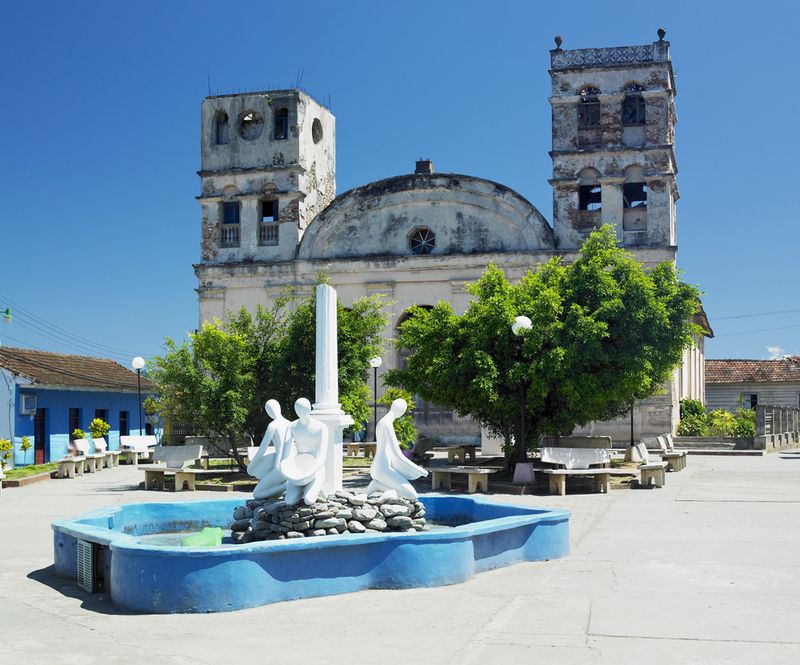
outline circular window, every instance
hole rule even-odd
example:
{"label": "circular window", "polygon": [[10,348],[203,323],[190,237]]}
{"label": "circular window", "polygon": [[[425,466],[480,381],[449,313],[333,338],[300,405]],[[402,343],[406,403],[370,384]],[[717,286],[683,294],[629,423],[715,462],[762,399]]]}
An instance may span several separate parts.
{"label": "circular window", "polygon": [[257,138],[262,134],[264,121],[262,116],[256,111],[250,110],[243,113],[239,119],[239,133],[241,137],[247,140],[252,140]]}
{"label": "circular window", "polygon": [[312,137],[314,144],[318,144],[322,140],[323,136],[323,130],[322,125],[319,119],[315,118],[312,124]]}
{"label": "circular window", "polygon": [[420,255],[426,255],[431,253],[435,246],[435,234],[432,230],[422,227],[413,230],[409,236],[409,245],[413,254]]}

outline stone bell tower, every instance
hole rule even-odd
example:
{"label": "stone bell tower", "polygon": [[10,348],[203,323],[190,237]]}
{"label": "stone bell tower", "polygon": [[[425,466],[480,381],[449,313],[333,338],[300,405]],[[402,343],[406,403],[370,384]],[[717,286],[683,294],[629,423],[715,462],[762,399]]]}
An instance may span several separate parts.
{"label": "stone bell tower", "polygon": [[225,302],[225,285],[214,268],[225,267],[225,281],[235,282],[256,265],[294,259],[298,243],[309,222],[332,201],[336,193],[335,166],[335,118],[327,108],[300,90],[290,89],[212,96],[204,99],[201,109],[201,195],[197,197],[201,207],[201,259],[194,267],[199,280],[200,321],[221,315],[225,310],[261,301],[259,293],[243,302]]}
{"label": "stone bell tower", "polygon": [[677,170],[674,148],[675,104],[676,89],[667,41],[663,30],[658,30],[658,41],[646,45],[566,50],[561,48],[562,38],[556,37],[556,47],[551,53],[552,158],[553,162],[554,229],[560,249],[577,249],[593,227],[615,223],[619,243],[634,250],[645,264],[674,259],[676,246],[675,203],[679,196],[675,178]]}

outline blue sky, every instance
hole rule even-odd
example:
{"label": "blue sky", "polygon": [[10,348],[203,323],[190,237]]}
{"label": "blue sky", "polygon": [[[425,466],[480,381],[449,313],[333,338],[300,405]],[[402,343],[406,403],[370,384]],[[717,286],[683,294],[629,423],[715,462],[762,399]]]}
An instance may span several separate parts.
{"label": "blue sky", "polygon": [[199,109],[210,83],[214,93],[300,85],[330,103],[337,118],[337,191],[412,170],[416,157],[431,157],[438,171],[468,173],[501,182],[519,191],[552,220],[548,62],[554,35],[563,34],[565,49],[654,42],[658,26],[667,29],[677,81],[677,125],[679,263],[687,280],[700,286],[716,338],[706,345],[707,357],[769,357],[768,346],[800,354],[800,310],[794,285],[798,235],[792,176],[798,141],[794,126],[800,102],[795,35],[800,11],[789,2],[764,2],[743,11],[721,2],[558,3],[460,0],[444,2],[206,2],[74,2],[4,3],[0,40],[1,126],[6,135],[0,152],[1,250],[0,304],[14,304],[15,322],[0,326],[0,343],[76,353],[90,352],[128,362],[132,354],[158,354],[165,336],[181,338],[198,324],[193,263],[199,258],[199,140]]}

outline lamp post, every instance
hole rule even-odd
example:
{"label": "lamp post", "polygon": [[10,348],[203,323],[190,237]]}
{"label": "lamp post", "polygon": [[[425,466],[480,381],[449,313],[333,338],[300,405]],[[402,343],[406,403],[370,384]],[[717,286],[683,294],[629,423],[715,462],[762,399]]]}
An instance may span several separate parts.
{"label": "lamp post", "polygon": [[139,434],[142,435],[142,411],[141,388],[141,382],[140,378],[142,369],[145,365],[145,360],[141,357],[137,356],[132,359],[132,367],[136,370],[137,374],[138,409],[139,413]]}
{"label": "lamp post", "polygon": [[370,359],[370,365],[373,369],[374,377],[373,413],[374,423],[374,438],[376,441],[377,433],[376,435],[377,427],[377,375],[378,369],[382,364],[382,359],[377,356]]}
{"label": "lamp post", "polygon": [[[520,433],[521,437],[520,446],[520,450],[521,462],[527,462],[527,452],[525,442],[525,396],[524,381],[520,382],[520,414],[521,428]],[[514,335],[523,338],[524,345],[524,334],[533,327],[531,320],[525,316],[517,316],[511,328]]]}

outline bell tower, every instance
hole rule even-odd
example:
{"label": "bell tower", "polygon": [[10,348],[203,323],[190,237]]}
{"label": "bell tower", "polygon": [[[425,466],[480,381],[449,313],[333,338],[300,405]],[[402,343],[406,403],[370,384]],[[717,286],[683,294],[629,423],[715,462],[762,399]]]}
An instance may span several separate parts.
{"label": "bell tower", "polygon": [[603,224],[615,224],[619,243],[634,250],[643,262],[650,264],[665,260],[674,260],[676,244],[675,204],[679,196],[676,180],[677,167],[674,150],[675,104],[675,83],[665,31],[658,30],[658,41],[646,45],[566,50],[561,48],[562,38],[556,37],[556,48],[551,51],[552,160],[553,168],[554,230],[560,250],[577,249],[592,229]]}
{"label": "bell tower", "polygon": [[300,90],[292,89],[207,97],[201,105],[201,194],[198,198],[202,209],[201,264],[234,263],[293,259],[298,241],[310,220],[334,198],[336,190],[335,173],[335,119],[328,109]]}

